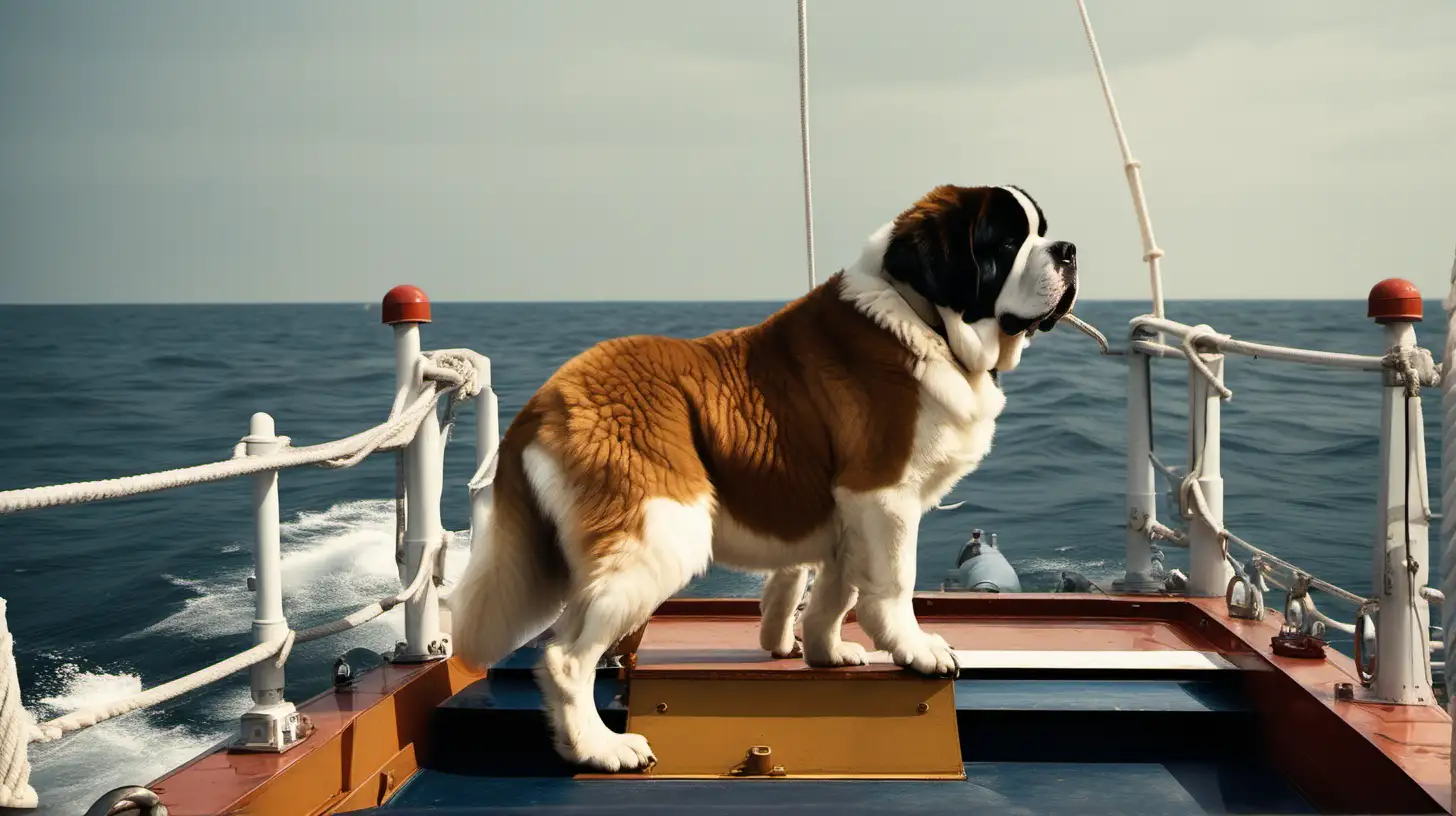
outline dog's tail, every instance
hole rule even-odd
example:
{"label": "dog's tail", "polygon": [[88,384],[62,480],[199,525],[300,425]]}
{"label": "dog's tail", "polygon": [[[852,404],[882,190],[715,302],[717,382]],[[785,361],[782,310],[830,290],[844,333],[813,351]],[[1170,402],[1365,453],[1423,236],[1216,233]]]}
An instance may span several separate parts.
{"label": "dog's tail", "polygon": [[471,556],[450,600],[455,655],[469,665],[488,669],[553,624],[564,607],[568,585],[567,567],[550,525],[544,524],[528,494],[529,488],[522,480],[497,484],[495,503],[484,530],[473,530]]}

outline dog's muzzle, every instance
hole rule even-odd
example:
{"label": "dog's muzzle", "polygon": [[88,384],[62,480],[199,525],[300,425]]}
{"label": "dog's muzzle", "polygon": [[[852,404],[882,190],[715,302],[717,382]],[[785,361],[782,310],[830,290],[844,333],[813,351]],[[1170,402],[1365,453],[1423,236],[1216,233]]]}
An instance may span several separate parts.
{"label": "dog's muzzle", "polygon": [[1062,297],[1053,311],[1036,326],[1042,332],[1050,331],[1062,317],[1070,313],[1076,300],[1077,290],[1077,283],[1073,272],[1073,276],[1069,279],[1067,287]]}

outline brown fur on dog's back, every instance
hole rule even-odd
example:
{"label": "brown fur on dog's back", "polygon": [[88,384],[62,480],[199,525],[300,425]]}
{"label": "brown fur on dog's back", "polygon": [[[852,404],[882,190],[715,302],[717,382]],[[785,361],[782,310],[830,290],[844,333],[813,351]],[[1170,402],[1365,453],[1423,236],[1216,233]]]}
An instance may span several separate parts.
{"label": "brown fur on dog's back", "polygon": [[[455,609],[458,649],[471,662],[492,662],[546,626],[543,609],[559,612],[567,591],[566,562],[593,563],[642,535],[644,502],[655,497],[690,503],[707,496],[750,532],[791,542],[826,524],[833,511],[833,486],[865,491],[894,484],[904,472],[912,447],[919,387],[911,374],[912,356],[896,338],[842,298],[838,274],[759,324],[693,339],[635,336],[601,342],[567,362],[535,393],[509,427],[501,445],[488,559],[472,558],[470,571],[490,571],[489,581],[467,574],[460,582],[473,590]],[[561,467],[574,500],[573,529],[556,531],[528,483],[523,452],[535,442]],[[531,596],[531,613],[485,597],[500,589],[520,601],[519,593],[502,582],[525,580],[528,575],[544,579]],[[499,615],[509,616],[510,628],[536,631],[479,646],[480,630],[500,627]],[[563,562],[561,546],[580,548]],[[504,553],[508,548],[529,548],[531,552]]]}
{"label": "brown fur on dog's back", "polygon": [[574,358],[549,379],[526,409],[540,419],[534,434],[523,431],[514,442],[522,447],[534,438],[563,465],[577,497],[584,528],[573,532],[598,556],[610,550],[621,537],[640,534],[643,501],[659,497],[687,503],[707,495],[751,531],[792,541],[824,523],[832,510],[831,485],[866,491],[896,482],[910,453],[918,394],[904,347],[840,297],[836,278],[757,325],[687,340],[643,335],[607,341]]}

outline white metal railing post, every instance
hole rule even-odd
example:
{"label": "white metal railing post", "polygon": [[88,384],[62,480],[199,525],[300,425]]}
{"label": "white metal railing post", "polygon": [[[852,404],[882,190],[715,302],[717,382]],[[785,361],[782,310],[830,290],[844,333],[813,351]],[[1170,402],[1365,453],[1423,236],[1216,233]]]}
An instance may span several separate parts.
{"label": "white metal railing post", "polygon": [[[417,575],[431,542],[441,542],[443,535],[440,509],[443,481],[443,457],[440,442],[441,430],[437,412],[432,409],[424,418],[405,450],[406,524],[404,536],[406,579]],[[430,303],[424,292],[414,286],[402,285],[390,290],[383,299],[382,322],[394,327],[397,389],[407,389],[411,399],[430,386],[421,377],[422,354],[419,324],[431,322]],[[446,658],[451,654],[448,635],[442,632],[438,588],[434,580],[427,580],[419,595],[405,602],[405,642],[394,658],[396,662],[422,662]],[[434,570],[439,561],[431,557],[431,563],[422,568]]]}
{"label": "white metal railing post", "polygon": [[[498,400],[492,386],[491,371],[488,358],[482,358],[483,369],[480,374],[482,390],[476,398],[476,456],[477,474],[484,477],[483,469],[497,457],[500,439]],[[493,504],[493,483],[485,483],[478,492],[472,491],[471,498],[472,552],[484,538]]]}
{"label": "white metal railing post", "polygon": [[[1443,304],[1447,320],[1446,335],[1443,349],[1442,396],[1441,501],[1441,560],[1443,601],[1441,607],[1443,641],[1452,642],[1456,628],[1456,489],[1456,418],[1456,369],[1456,260],[1453,260],[1448,293]],[[1449,669],[1444,673],[1449,712],[1452,716],[1452,744],[1456,746],[1456,694],[1456,678]],[[1456,751],[1451,757],[1451,782],[1456,790]]]}
{"label": "white metal railing post", "polygon": [[[288,627],[282,604],[281,533],[277,470],[256,473],[252,478],[254,576],[249,587],[255,594],[255,613],[252,628],[254,644],[275,642],[287,635]],[[250,666],[250,683],[253,706],[241,719],[242,737],[238,747],[256,751],[282,751],[299,741],[298,716],[294,705],[285,700],[285,669],[276,658],[271,657]],[[249,434],[243,440],[247,456],[269,455],[279,450],[284,440],[276,436],[274,420],[269,414],[260,412],[251,416]]]}
{"label": "white metal railing post", "polygon": [[[1196,471],[1196,481],[1211,519],[1221,525],[1224,517],[1224,488],[1221,470],[1221,395],[1190,358],[1188,374],[1189,406],[1189,453],[1190,473]],[[1189,559],[1188,594],[1192,596],[1224,596],[1233,573],[1226,556],[1226,543],[1221,532],[1199,513],[1194,513],[1189,523]],[[1198,353],[1213,376],[1223,381],[1224,357],[1221,353]]]}
{"label": "white metal railing post", "polygon": [[[1381,406],[1379,518],[1372,560],[1372,589],[1377,602],[1374,676],[1370,694],[1375,699],[1392,704],[1421,704],[1433,701],[1429,648],[1429,604],[1421,593],[1430,575],[1423,415],[1419,397],[1409,389],[1401,370],[1386,370]],[[1422,306],[1419,291],[1410,282],[1391,278],[1370,290],[1368,315],[1384,326],[1387,354],[1400,358],[1416,348],[1415,322],[1421,320]]]}
{"label": "white metal railing post", "polygon": [[[1127,371],[1127,413],[1128,417],[1125,576],[1113,586],[1119,592],[1146,592],[1160,589],[1162,584],[1154,578],[1151,525],[1156,518],[1155,476],[1151,457],[1152,449],[1150,387],[1150,357],[1135,350],[1130,343],[1126,353]],[[1133,340],[1143,338],[1146,333],[1134,329]]]}

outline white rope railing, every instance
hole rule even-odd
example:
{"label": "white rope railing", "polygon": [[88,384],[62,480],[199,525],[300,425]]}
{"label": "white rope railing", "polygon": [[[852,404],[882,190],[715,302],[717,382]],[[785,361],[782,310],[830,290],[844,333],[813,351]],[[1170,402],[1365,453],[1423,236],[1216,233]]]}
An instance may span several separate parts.
{"label": "white rope railing", "polygon": [[[253,435],[237,445],[230,460],[128,477],[0,492],[0,515],[121,497],[309,465],[337,468],[351,467],[375,452],[404,449],[413,443],[442,396],[450,395],[440,446],[443,450],[459,405],[486,392],[489,375],[489,359],[465,348],[420,352],[416,346],[415,357],[397,357],[406,383],[396,393],[386,422],[342,440],[293,449],[286,437],[274,437],[268,420],[269,442],[281,443],[277,450],[258,454]],[[37,725],[22,706],[10,635],[6,627],[4,601],[0,598],[0,807],[36,807],[37,797],[29,782],[28,744],[56,741],[63,736],[134,711],[154,707],[271,659],[281,671],[295,644],[324,638],[363,625],[401,604],[419,604],[427,595],[453,531],[441,531],[437,540],[424,542],[414,574],[402,591],[361,608],[337,620],[296,631],[290,628],[244,651],[179,678],[129,696],[71,712]],[[494,479],[494,458],[482,463],[470,483],[472,499]],[[494,397],[488,401],[494,421]]]}
{"label": "white rope railing", "polygon": [[1148,264],[1154,317],[1162,318],[1165,312],[1159,261],[1164,255],[1164,251],[1157,246],[1142,186],[1140,174],[1141,163],[1134,159],[1115,103],[1107,74],[1100,55],[1092,25],[1083,0],[1077,0],[1077,5],[1119,146],[1142,238],[1144,254],[1143,259]]}
{"label": "white rope railing", "polygon": [[49,742],[59,739],[67,733],[89,727],[129,712],[154,706],[215,682],[278,654],[291,638],[284,637],[254,646],[238,654],[182,677],[130,696],[88,708],[78,710],[42,723],[35,727],[29,735],[29,742]]}
{"label": "white rope railing", "polygon": [[432,576],[432,570],[428,568],[432,561],[455,534],[447,530],[442,541],[428,547],[420,562],[420,566],[410,584],[400,592],[367,605],[340,619],[296,632],[295,642],[303,643],[337,634],[359,626],[376,618],[398,605],[416,597],[423,591],[426,581]]}
{"label": "white rope railing", "polygon": [[[1364,608],[1374,608],[1375,599],[1362,596],[1311,575],[1293,564],[1278,557],[1230,532],[1224,525],[1222,519],[1211,512],[1199,482],[1200,462],[1196,461],[1193,468],[1179,480],[1178,507],[1180,516],[1186,519],[1199,518],[1210,526],[1223,544],[1226,558],[1228,555],[1228,544],[1234,544],[1253,554],[1260,571],[1267,576],[1271,568],[1278,567],[1296,578],[1306,578],[1309,586]],[[1186,536],[1155,521],[1148,521],[1148,532],[1160,539],[1186,546]],[[1176,477],[1176,472],[1154,458],[1155,465],[1167,475]],[[1341,629],[1348,625],[1338,624]]]}
{"label": "white rope railing", "polygon": [[1308,579],[1310,587],[1359,606],[1375,603],[1374,599],[1361,596],[1310,574],[1290,562],[1283,560],[1235,535],[1229,534],[1228,541],[1252,553],[1258,560],[1260,569],[1267,575],[1272,568],[1282,569],[1294,577],[1304,576]]}
{"label": "white rope railing", "polygon": [[1193,327],[1182,339],[1182,348],[1186,359],[1208,382],[1213,389],[1218,392],[1223,400],[1230,400],[1234,394],[1224,383],[1221,377],[1215,375],[1203,358],[1196,346],[1197,342],[1219,342],[1231,339],[1227,335],[1219,334],[1206,324],[1201,324]]}
{"label": "white rope railing", "polygon": [[[1192,326],[1175,321],[1148,316],[1138,316],[1131,321],[1132,327],[1170,335],[1185,341],[1184,346],[1177,348],[1147,341],[1138,341],[1134,344],[1141,350],[1161,352],[1158,356],[1166,356],[1169,351],[1176,352],[1177,356],[1186,356],[1186,344],[1191,341],[1203,349],[1236,354],[1244,356],[1331,367],[1379,372],[1392,367],[1392,363],[1384,356],[1363,355],[1305,349],[1239,340],[1214,331],[1206,325]],[[1435,385],[1435,368],[1423,369],[1418,364],[1417,369],[1426,384]]]}
{"label": "white rope railing", "polygon": [[319,639],[346,631],[376,618],[395,606],[420,595],[433,572],[433,558],[444,543],[442,539],[429,546],[409,586],[395,595],[382,599],[338,620],[297,631],[290,629],[285,636],[260,644],[195,672],[127,697],[70,713],[31,727],[27,736],[27,742],[51,742],[71,733],[133,711],[158,705],[223,679],[264,660],[276,657],[279,666],[285,664],[292,645]]}
{"label": "white rope railing", "polygon": [[413,439],[416,429],[444,394],[454,394],[455,401],[472,398],[481,388],[478,376],[469,372],[477,365],[472,352],[449,350],[422,355],[420,375],[437,387],[423,392],[402,410],[403,392],[397,396],[389,418],[378,426],[340,440],[303,447],[293,447],[286,442],[278,452],[263,456],[236,456],[228,460],[158,472],[102,480],[20,489],[0,492],[0,515],[137,495],[264,472],[313,465],[340,468],[351,467],[372,453],[403,448]]}

